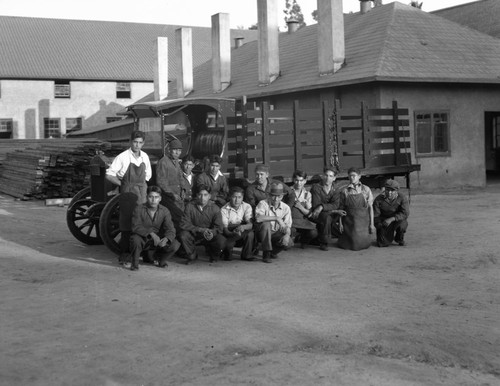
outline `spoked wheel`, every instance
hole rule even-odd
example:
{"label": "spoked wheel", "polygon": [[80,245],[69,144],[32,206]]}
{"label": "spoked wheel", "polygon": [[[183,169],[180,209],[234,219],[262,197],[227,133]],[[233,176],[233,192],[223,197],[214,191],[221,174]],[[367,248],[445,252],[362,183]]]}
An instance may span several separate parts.
{"label": "spoked wheel", "polygon": [[104,203],[99,203],[89,199],[81,199],[73,202],[68,208],[66,217],[68,228],[75,238],[84,243],[90,245],[102,244],[99,228],[99,218],[104,205]]}
{"label": "spoked wheel", "polygon": [[80,200],[83,199],[91,199],[91,189],[90,187],[86,187],[75,194],[72,199],[68,207],[71,207],[75,202]]}
{"label": "spoked wheel", "polygon": [[106,204],[101,214],[99,222],[99,228],[102,241],[112,252],[119,255],[121,251],[120,245],[119,244],[121,236],[121,232],[119,228],[119,214],[120,210],[119,205],[120,195],[116,195],[110,200]]}

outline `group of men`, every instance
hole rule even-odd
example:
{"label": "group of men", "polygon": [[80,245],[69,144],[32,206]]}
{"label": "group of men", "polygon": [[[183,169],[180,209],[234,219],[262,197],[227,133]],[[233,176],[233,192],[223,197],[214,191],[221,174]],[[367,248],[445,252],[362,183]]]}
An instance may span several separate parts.
{"label": "group of men", "polygon": [[[270,177],[267,165],[257,165],[255,171],[255,181],[245,189],[235,186],[230,189],[226,178],[220,171],[222,160],[217,154],[210,156],[204,172],[194,176],[195,159],[188,155],[181,160],[182,144],[177,138],[170,142],[168,153],[158,163],[156,170],[156,186],[147,187],[146,183],[152,176],[150,161],[146,153],[141,150],[145,140],[145,133],[135,130],[131,136],[131,147],[117,156],[107,171],[107,179],[120,187],[120,224],[122,253],[119,260],[120,264],[127,264],[131,260],[130,270],[138,270],[141,257],[144,263],[157,263],[159,267],[167,267],[167,261],[175,254],[182,256],[189,265],[198,259],[198,246],[203,245],[211,263],[219,259],[232,260],[234,247],[241,247],[240,259],[248,261],[257,260],[256,256],[261,249],[263,262],[270,263],[283,251],[299,241],[302,248],[315,243],[322,250],[328,250],[328,240],[342,233],[342,217],[346,215],[346,210],[340,204],[340,187],[335,183],[336,171],[332,168],[325,168],[321,181],[306,190],[307,174],[301,171],[294,171],[292,187]],[[408,201],[400,192],[396,181],[388,180],[383,193],[373,201],[378,246],[389,246],[393,240],[403,246],[409,212]]]}

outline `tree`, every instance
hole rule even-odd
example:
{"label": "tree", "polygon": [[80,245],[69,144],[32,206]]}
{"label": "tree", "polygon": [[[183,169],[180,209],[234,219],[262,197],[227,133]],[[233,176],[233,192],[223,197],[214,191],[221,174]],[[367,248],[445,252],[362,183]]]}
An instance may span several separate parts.
{"label": "tree", "polygon": [[318,12],[319,11],[315,10],[311,13],[311,15],[314,21],[318,22]]}
{"label": "tree", "polygon": [[423,4],[423,2],[420,2],[420,3],[417,1],[411,1],[409,5],[416,8],[421,9]]}
{"label": "tree", "polygon": [[302,27],[306,25],[303,14],[302,13],[300,5],[297,2],[297,0],[285,0],[286,2],[284,13],[285,15],[284,21],[287,22],[290,20],[297,20],[299,24],[299,27]]}
{"label": "tree", "polygon": [[253,24],[247,29],[252,30],[257,30],[258,28],[258,23],[254,23],[256,24]]}

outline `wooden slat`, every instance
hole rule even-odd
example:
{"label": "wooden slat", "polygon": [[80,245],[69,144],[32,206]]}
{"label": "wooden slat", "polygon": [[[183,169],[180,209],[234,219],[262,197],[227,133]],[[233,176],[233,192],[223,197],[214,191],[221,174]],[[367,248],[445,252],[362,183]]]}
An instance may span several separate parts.
{"label": "wooden slat", "polygon": [[394,121],[394,119],[371,119],[370,118],[369,123],[371,127],[391,127],[391,129],[394,125],[395,121],[398,126],[409,126],[409,120],[407,119],[398,119]]}
{"label": "wooden slat", "polygon": [[392,150],[394,154],[394,152],[400,152],[401,147],[405,147],[409,149],[410,147],[410,142],[406,142],[400,143],[401,146],[397,148],[399,150],[395,150],[395,147],[393,142],[386,142],[382,143],[378,142],[380,143],[372,143],[370,148],[373,150]]}
{"label": "wooden slat", "polygon": [[[373,129],[370,133],[370,137],[374,139],[381,138],[394,138],[394,134],[392,130],[384,131],[373,131]],[[408,130],[400,130],[399,133],[400,139],[405,138],[410,138],[410,131]]]}
{"label": "wooden slat", "polygon": [[313,121],[317,120],[318,121],[322,121],[322,110],[320,109],[300,109],[298,112],[297,116],[300,121]]}
{"label": "wooden slat", "polygon": [[299,121],[298,126],[301,130],[312,129],[322,129],[323,123],[321,120],[317,120],[312,121]]}
{"label": "wooden slat", "polygon": [[[374,109],[368,109],[368,114],[372,116],[382,116],[386,115],[388,116],[392,116],[394,112],[392,108],[378,108]],[[400,108],[396,109],[396,114],[399,115],[407,115],[409,114],[409,110],[407,108],[403,108],[399,109]]]}
{"label": "wooden slat", "polygon": [[349,153],[358,152],[361,154],[363,151],[363,144],[361,143],[352,145],[342,144],[340,147],[340,152],[343,153]]}
{"label": "wooden slat", "polygon": [[278,119],[293,120],[293,110],[283,109],[281,110],[268,110],[268,118],[271,119]]}
{"label": "wooden slat", "polygon": [[269,136],[268,140],[270,145],[281,145],[286,146],[292,148],[293,146],[293,142],[294,138],[292,134],[288,135],[269,135]]}
{"label": "wooden slat", "polygon": [[294,156],[295,162],[294,169],[302,170],[302,145],[300,133],[298,127],[298,114],[299,106],[298,101],[294,101],[293,106],[294,125],[293,129],[294,137]]}

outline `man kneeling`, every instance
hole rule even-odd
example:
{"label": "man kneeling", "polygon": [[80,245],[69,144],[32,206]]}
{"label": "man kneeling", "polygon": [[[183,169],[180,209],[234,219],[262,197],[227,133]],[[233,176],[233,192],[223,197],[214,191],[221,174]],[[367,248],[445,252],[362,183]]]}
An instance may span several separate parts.
{"label": "man kneeling", "polygon": [[391,244],[393,240],[401,246],[405,245],[404,236],[408,226],[407,219],[409,215],[409,203],[407,198],[399,192],[399,184],[395,181],[390,179],[385,182],[385,191],[375,199],[373,204],[374,212],[374,221],[377,232],[377,243],[379,247],[385,247]]}
{"label": "man kneeling", "polygon": [[281,201],[284,195],[283,184],[279,183],[272,183],[270,190],[270,198],[260,201],[255,210],[256,223],[258,238],[261,243],[263,252],[263,262],[270,263],[272,258],[277,258],[278,253],[290,246],[290,238],[292,223],[291,210],[289,206]]}
{"label": "man kneeling", "polygon": [[147,188],[147,202],[135,208],[132,219],[132,233],[130,244],[132,260],[131,270],[139,270],[139,257],[145,252],[144,262],[154,263],[155,254],[159,254],[158,263],[159,267],[166,267],[168,258],[172,257],[179,248],[181,244],[175,239],[176,233],[175,228],[171,218],[171,214],[167,208],[159,204],[161,200],[161,189],[156,186],[151,186]]}

